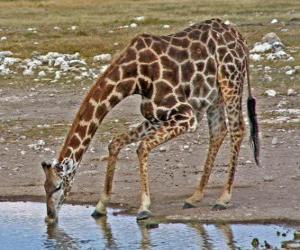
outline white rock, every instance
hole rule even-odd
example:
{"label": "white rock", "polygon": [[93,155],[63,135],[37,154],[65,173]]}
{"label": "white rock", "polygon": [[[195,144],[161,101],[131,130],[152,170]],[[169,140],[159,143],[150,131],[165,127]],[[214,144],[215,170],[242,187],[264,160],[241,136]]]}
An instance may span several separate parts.
{"label": "white rock", "polygon": [[264,81],[271,82],[273,80],[271,76],[267,75],[264,76]]}
{"label": "white rock", "polygon": [[280,30],[283,32],[288,32],[290,30],[286,28],[284,28]]}
{"label": "white rock", "polygon": [[102,63],[109,62],[112,58],[111,54],[102,54],[94,56],[93,60],[95,61],[93,62],[100,62]]}
{"label": "white rock", "polygon": [[290,56],[287,60],[288,62],[292,62],[295,61],[294,57]]}
{"label": "white rock", "polygon": [[4,36],[0,38],[1,41],[6,41],[8,39],[6,38],[8,37]]}
{"label": "white rock", "polygon": [[169,149],[167,147],[163,146],[162,145],[159,149],[160,152],[165,152]]}
{"label": "white rock", "polygon": [[293,96],[297,95],[297,92],[293,89],[289,88],[291,89],[288,89],[287,94],[289,96]]}
{"label": "white rock", "polygon": [[104,65],[100,67],[100,74],[103,74],[109,66],[110,65]]}
{"label": "white rock", "polygon": [[55,74],[55,80],[59,80],[61,77],[61,72],[60,71],[56,71]]}
{"label": "white rock", "polygon": [[266,89],[265,93],[267,96],[272,97],[276,96],[276,94],[277,94],[275,90],[271,89],[267,90]]}
{"label": "white rock", "polygon": [[272,45],[266,42],[262,43],[257,43],[255,44],[253,49],[249,51],[251,52],[249,53],[262,53],[267,52],[272,50]]}
{"label": "white rock", "polygon": [[82,79],[82,77],[80,76],[75,76],[74,79],[76,81],[81,81]]}
{"label": "white rock", "polygon": [[279,37],[278,37],[276,33],[272,32],[268,33],[262,38],[262,43],[267,43],[272,45],[273,44],[277,42],[277,43],[281,43],[281,41]]}
{"label": "white rock", "polygon": [[41,78],[46,76],[46,75],[45,71],[41,71],[38,73],[38,77],[42,77]]}
{"label": "white rock", "polygon": [[258,61],[262,60],[262,56],[258,54],[250,54],[250,59],[254,61]]}
{"label": "white rock", "polygon": [[263,178],[264,182],[270,182],[274,181],[274,178],[271,176],[266,176]]}
{"label": "white rock", "polygon": [[20,151],[21,155],[25,155],[26,153],[26,151],[22,151],[24,150]]}
{"label": "white rock", "polygon": [[9,71],[9,69],[4,66],[6,65],[0,65],[0,75],[4,76],[7,75],[8,75],[12,73],[10,69]]}
{"label": "white rock", "polygon": [[10,57],[14,54],[10,51],[0,51],[0,59],[6,57]]}
{"label": "white rock", "polygon": [[26,69],[23,71],[23,75],[26,76],[30,76],[34,75],[34,72],[29,68],[30,69]]}
{"label": "white rock", "polygon": [[52,29],[56,30],[60,30],[60,27],[56,26]]}
{"label": "white rock", "polygon": [[292,75],[297,71],[293,69],[289,70],[284,73],[287,75]]}
{"label": "white rock", "polygon": [[168,24],[164,25],[163,26],[164,29],[169,29],[170,27],[170,25],[166,25]]}
{"label": "white rock", "polygon": [[228,20],[227,19],[224,23],[224,24],[229,25],[232,23]]}
{"label": "white rock", "polygon": [[279,23],[278,22],[278,20],[276,19],[272,19],[270,23],[273,24]]}
{"label": "white rock", "polygon": [[140,16],[136,17],[133,19],[139,22],[146,20],[145,19],[145,17],[143,16]]}
{"label": "white rock", "polygon": [[77,29],[79,27],[77,26],[71,26],[71,30],[73,30],[73,31]]}
{"label": "white rock", "polygon": [[272,145],[277,145],[278,143],[278,138],[277,137],[273,137],[272,139],[272,143],[271,141]]}
{"label": "white rock", "polygon": [[183,148],[185,150],[187,150],[191,147],[188,145],[184,145]]}
{"label": "white rock", "polygon": [[135,23],[131,23],[130,26],[130,28],[136,28],[138,25]]}

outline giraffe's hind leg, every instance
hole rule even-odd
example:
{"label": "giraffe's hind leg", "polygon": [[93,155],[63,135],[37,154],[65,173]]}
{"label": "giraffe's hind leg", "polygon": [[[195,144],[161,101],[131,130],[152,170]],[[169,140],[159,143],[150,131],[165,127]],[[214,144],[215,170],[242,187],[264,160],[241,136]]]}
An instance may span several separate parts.
{"label": "giraffe's hind leg", "polygon": [[145,121],[135,128],[132,129],[128,132],[115,137],[108,146],[109,156],[108,155],[107,170],[105,180],[104,189],[102,193],[99,201],[96,206],[96,208],[92,215],[94,218],[99,217],[106,214],[106,207],[109,202],[111,194],[112,189],[112,185],[116,164],[117,158],[119,153],[123,147],[131,143],[136,142],[140,140],[144,137],[154,132],[154,127],[149,121]]}
{"label": "giraffe's hind leg", "polygon": [[137,216],[137,220],[146,219],[152,215],[149,209],[150,205],[150,195],[148,177],[148,158],[150,151],[159,145],[187,131],[196,129],[196,124],[197,122],[192,110],[190,109],[187,113],[183,114],[179,114],[179,120],[176,119],[176,115],[174,115],[172,119],[161,123],[159,128],[154,133],[150,135],[145,137],[140,143],[137,150],[140,166],[141,188],[141,205]]}
{"label": "giraffe's hind leg", "polygon": [[192,196],[185,200],[183,208],[190,208],[195,206],[195,203],[201,201],[204,195],[204,190],[208,182],[215,159],[220,147],[222,144],[223,140],[227,133],[227,131],[225,119],[224,106],[222,106],[222,102],[218,104],[211,107],[207,110],[207,117],[209,129],[209,133],[210,139],[209,148],[204,168],[204,172],[198,185],[198,186]]}
{"label": "giraffe's hind leg", "polygon": [[230,201],[232,196],[233,184],[235,172],[238,161],[238,157],[242,141],[244,137],[245,128],[243,116],[242,111],[242,101],[243,77],[242,73],[233,72],[230,77],[225,77],[218,79],[220,83],[221,92],[225,102],[226,111],[228,120],[228,124],[230,135],[230,159],[228,167],[228,178],[221,196],[220,197],[213,208],[215,210],[226,209],[227,205]]}

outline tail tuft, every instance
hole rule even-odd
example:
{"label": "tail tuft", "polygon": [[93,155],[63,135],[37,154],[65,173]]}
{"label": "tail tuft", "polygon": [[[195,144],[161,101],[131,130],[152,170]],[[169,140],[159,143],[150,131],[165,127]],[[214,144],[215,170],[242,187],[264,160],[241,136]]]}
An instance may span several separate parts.
{"label": "tail tuft", "polygon": [[260,145],[259,136],[259,131],[257,118],[256,111],[256,100],[251,96],[249,96],[247,102],[248,117],[249,121],[250,129],[250,142],[252,146],[254,155],[255,161],[258,166],[260,165],[259,162]]}

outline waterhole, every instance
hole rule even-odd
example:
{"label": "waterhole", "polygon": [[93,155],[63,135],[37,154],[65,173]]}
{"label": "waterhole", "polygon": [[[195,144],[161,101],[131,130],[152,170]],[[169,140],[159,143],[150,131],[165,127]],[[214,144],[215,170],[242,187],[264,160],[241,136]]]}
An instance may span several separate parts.
{"label": "waterhole", "polygon": [[60,212],[60,217],[58,225],[54,226],[47,226],[44,221],[45,211],[45,204],[41,203],[25,202],[0,202],[0,249],[31,249],[134,249],[249,249],[253,249],[253,244],[257,244],[260,249],[265,249],[266,245],[280,249],[283,242],[293,240],[296,226],[287,225],[265,224],[209,224],[191,223],[187,224],[177,223],[146,223],[138,224],[134,216],[123,215],[115,215],[117,210],[109,209],[108,216],[97,220],[93,219],[90,215],[93,211],[93,207],[64,204]]}

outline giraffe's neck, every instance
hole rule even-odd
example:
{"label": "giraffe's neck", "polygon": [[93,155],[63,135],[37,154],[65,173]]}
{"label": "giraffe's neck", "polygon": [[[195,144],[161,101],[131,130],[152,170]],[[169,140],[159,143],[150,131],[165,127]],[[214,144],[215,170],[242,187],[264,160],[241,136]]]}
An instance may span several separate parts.
{"label": "giraffe's neck", "polygon": [[136,81],[135,78],[124,80],[120,78],[120,68],[117,63],[111,65],[103,75],[92,87],[86,96],[76,116],[70,129],[61,151],[58,160],[64,172],[69,175],[75,171],[81,160],[84,153],[87,149],[99,125],[109,111],[122,100],[126,97],[134,93]]}

